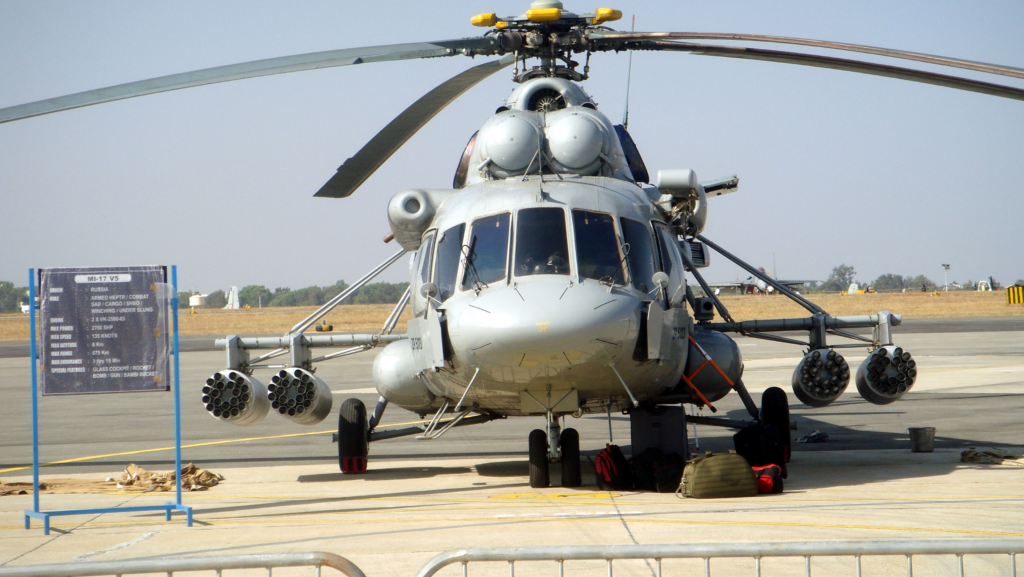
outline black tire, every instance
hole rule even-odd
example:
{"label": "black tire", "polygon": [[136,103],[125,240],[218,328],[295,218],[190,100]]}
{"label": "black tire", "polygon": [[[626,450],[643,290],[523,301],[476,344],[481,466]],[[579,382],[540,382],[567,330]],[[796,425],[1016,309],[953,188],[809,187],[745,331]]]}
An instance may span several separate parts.
{"label": "black tire", "polygon": [[792,445],[790,425],[790,416],[788,398],[784,390],[778,387],[770,387],[762,394],[760,415],[762,424],[772,426],[779,435],[779,441],[783,451],[782,463],[778,463],[781,469],[783,478],[789,477],[786,463],[790,461]]}
{"label": "black tire", "polygon": [[550,486],[548,461],[547,456],[548,450],[547,435],[545,431],[541,430],[532,430],[529,435],[529,466],[530,486],[533,488],[545,488]]}
{"label": "black tire", "polygon": [[561,459],[561,483],[562,487],[578,487],[582,485],[579,443],[579,434],[575,429],[567,428],[562,431],[560,437]]}
{"label": "black tire", "polygon": [[339,467],[344,474],[356,474],[365,473],[368,450],[367,427],[367,418],[365,405],[359,399],[351,398],[342,403],[339,413],[338,438]]}

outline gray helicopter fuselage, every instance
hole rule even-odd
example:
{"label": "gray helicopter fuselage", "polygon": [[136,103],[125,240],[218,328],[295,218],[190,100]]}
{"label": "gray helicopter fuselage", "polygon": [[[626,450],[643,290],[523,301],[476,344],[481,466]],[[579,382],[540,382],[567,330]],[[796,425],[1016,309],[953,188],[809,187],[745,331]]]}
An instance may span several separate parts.
{"label": "gray helicopter fuselage", "polygon": [[[382,395],[400,406],[422,413],[438,407],[446,399],[501,414],[568,413],[612,405],[624,408],[632,401],[654,397],[677,385],[686,360],[686,339],[693,322],[685,310],[683,266],[676,237],[666,227],[656,204],[660,193],[653,187],[634,183],[613,126],[576,85],[563,80],[546,78],[524,83],[479,132],[469,158],[466,186],[455,190],[414,190],[396,194],[389,206],[390,221],[399,243],[418,252],[411,264],[412,308],[415,319],[410,323],[410,339],[389,345],[375,363],[375,380]],[[683,343],[655,360],[647,358],[646,320],[649,306],[668,310],[678,327],[672,338]],[[567,105],[552,112],[524,110],[539,94],[549,97],[557,89]],[[668,273],[668,286],[658,290],[651,278],[657,270]]]}

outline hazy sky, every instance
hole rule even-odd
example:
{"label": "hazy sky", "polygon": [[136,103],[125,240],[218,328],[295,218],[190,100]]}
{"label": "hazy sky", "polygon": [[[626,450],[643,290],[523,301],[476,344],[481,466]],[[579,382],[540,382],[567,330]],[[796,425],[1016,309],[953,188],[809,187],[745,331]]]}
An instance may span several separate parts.
{"label": "hazy sky", "polygon": [[[449,186],[462,147],[514,87],[505,73],[497,73],[439,115],[348,199],[312,198],[337,167],[422,93],[477,62],[459,58],[364,65],[269,77],[150,96],[0,125],[0,279],[24,284],[27,267],[177,263],[182,288],[207,292],[233,285],[303,286],[355,279],[399,248],[383,244],[388,198],[405,188]],[[649,168],[693,168],[703,180],[739,173],[741,192],[711,201],[707,235],[756,265],[771,268],[774,254],[781,277],[824,279],[837,263],[853,265],[865,281],[887,272],[942,278],[941,263],[952,263],[951,281],[994,277],[1005,284],[1024,277],[1024,102],[853,73],[680,54],[635,54],[629,128]],[[522,13],[529,2],[393,2],[44,2],[0,1],[0,107],[156,76],[263,58],[340,48],[479,35],[468,19],[478,12]],[[1018,2],[616,2],[627,16],[615,26],[627,30],[629,15],[636,13],[638,30],[742,32],[833,40],[923,52],[1024,68],[1024,3]],[[621,120],[627,55],[599,54],[592,59],[592,79],[583,84],[610,119]],[[1024,81],[951,69],[926,68],[1021,87]],[[733,280],[739,271],[717,258],[708,275],[712,280]],[[403,261],[380,278],[397,282],[408,275]],[[587,12],[596,6],[567,2],[566,8]]]}

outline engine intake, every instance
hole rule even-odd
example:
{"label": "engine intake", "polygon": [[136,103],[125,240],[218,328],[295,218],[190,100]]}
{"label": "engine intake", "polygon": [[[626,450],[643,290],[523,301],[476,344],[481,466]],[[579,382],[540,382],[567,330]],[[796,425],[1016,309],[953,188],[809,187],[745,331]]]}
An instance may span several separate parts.
{"label": "engine intake", "polygon": [[917,374],[916,363],[910,354],[898,346],[890,345],[876,350],[863,361],[856,374],[856,383],[858,391],[863,398],[872,404],[881,405],[889,404],[899,399],[909,391],[915,382]]}
{"label": "engine intake", "polygon": [[293,422],[303,425],[313,425],[319,423],[329,416],[333,401],[331,390],[324,382],[309,371],[298,367],[291,367],[282,370],[272,377],[271,382],[267,387],[269,400],[273,409]]}
{"label": "engine intake", "polygon": [[249,426],[260,422],[267,414],[270,408],[270,403],[264,385],[245,373],[231,369],[214,373],[202,388],[202,401],[208,413],[222,421],[241,426]]}
{"label": "engine intake", "polygon": [[850,368],[844,357],[832,349],[824,348],[809,352],[796,367],[792,380],[792,388],[798,399],[805,404],[812,407],[824,407],[836,400],[847,388],[850,378]]}

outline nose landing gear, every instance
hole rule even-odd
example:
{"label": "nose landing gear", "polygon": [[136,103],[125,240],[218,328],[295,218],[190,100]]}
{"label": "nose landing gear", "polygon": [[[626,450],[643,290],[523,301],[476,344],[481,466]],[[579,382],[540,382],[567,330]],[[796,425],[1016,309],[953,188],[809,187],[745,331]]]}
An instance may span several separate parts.
{"label": "nose landing gear", "polygon": [[529,439],[529,467],[530,487],[541,488],[550,486],[549,463],[561,461],[561,487],[579,487],[581,483],[581,474],[578,432],[570,427],[561,431],[556,417],[551,417],[547,431],[537,429],[530,432]]}

